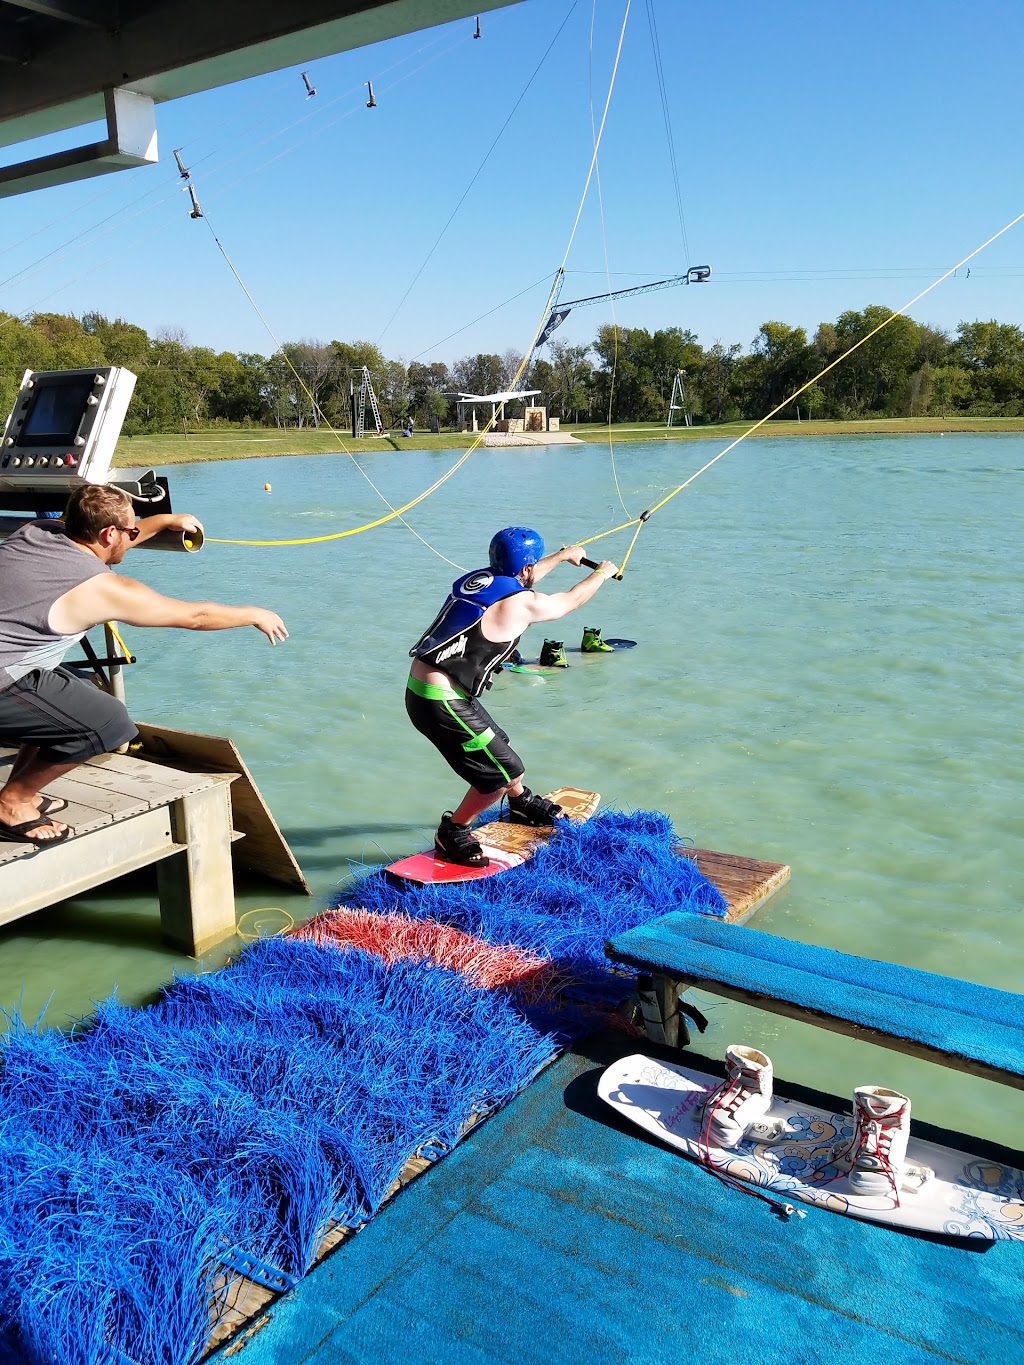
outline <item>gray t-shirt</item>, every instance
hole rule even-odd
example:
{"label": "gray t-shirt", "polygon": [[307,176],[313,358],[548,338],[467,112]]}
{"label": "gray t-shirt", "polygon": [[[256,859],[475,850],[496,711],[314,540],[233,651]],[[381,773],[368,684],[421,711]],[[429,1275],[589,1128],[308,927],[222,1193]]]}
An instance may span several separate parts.
{"label": "gray t-shirt", "polygon": [[39,521],[21,527],[0,546],[0,690],[7,687],[34,668],[55,669],[71,646],[85,634],[61,635],[49,628],[49,613],[54,603],[75,587],[100,573],[110,572],[109,568],[66,536],[61,522]]}

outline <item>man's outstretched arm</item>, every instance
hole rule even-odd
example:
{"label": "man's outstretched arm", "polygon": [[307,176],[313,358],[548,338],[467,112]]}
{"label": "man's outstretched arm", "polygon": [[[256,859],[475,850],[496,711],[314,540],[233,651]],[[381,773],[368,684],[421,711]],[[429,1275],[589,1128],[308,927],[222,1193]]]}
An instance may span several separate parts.
{"label": "man's outstretched arm", "polygon": [[51,628],[61,633],[71,633],[90,628],[105,621],[117,621],[139,627],[165,627],[198,630],[217,630],[248,626],[255,626],[274,644],[287,638],[288,633],[281,618],[274,612],[254,606],[233,606],[211,602],[187,602],[163,596],[139,581],[104,573],[80,585],[60,599],[51,612]]}
{"label": "man's outstretched arm", "polygon": [[608,578],[613,578],[619,569],[612,561],[603,561],[596,570],[565,592],[553,594],[529,592],[514,595],[495,604],[489,611],[494,613],[488,633],[489,638],[508,639],[520,636],[530,624],[558,620],[587,603]]}
{"label": "man's outstretched arm", "polygon": [[162,532],[171,529],[179,529],[187,534],[203,530],[202,522],[190,514],[171,514],[158,514],[137,519],[136,526],[140,533],[133,543],[133,547],[138,547]]}

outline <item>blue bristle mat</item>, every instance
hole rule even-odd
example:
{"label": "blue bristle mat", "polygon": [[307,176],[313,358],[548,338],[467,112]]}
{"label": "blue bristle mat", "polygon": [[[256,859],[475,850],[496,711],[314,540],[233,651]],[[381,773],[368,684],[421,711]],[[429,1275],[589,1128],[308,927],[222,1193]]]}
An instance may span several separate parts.
{"label": "blue bristle mat", "polygon": [[562,823],[554,837],[521,865],[493,876],[462,883],[400,887],[383,870],[369,874],[339,898],[338,902],[376,912],[400,911],[414,918],[440,921],[494,944],[511,944],[553,960],[590,996],[614,995],[617,989],[610,977],[603,947],[606,939],[676,910],[721,917],[727,912],[724,898],[691,861],[675,852],[680,841],[667,817],[657,812],[607,810],[580,824]]}
{"label": "blue bristle mat", "polygon": [[374,1214],[411,1154],[436,1155],[455,1144],[470,1119],[509,1101],[566,1042],[528,1022],[506,993],[475,990],[458,974],[427,963],[386,963],[370,955],[276,937],[254,943],[233,966],[211,975],[176,979],[156,1005],[138,1010],[107,1001],[87,1024],[68,1035],[11,1024],[0,1049],[0,1362],[67,1365],[187,1365],[202,1355],[218,1310],[216,1285],[241,1254],[293,1280],[306,1272],[331,1221],[354,1227]]}

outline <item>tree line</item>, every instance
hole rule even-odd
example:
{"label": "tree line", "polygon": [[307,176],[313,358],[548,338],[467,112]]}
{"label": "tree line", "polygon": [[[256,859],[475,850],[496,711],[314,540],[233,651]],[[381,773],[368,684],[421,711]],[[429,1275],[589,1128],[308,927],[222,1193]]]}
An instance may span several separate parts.
{"label": "tree line", "polygon": [[[748,350],[718,341],[704,348],[693,333],[676,326],[658,330],[601,326],[591,345],[573,345],[556,337],[528,369],[521,386],[541,390],[551,415],[566,421],[665,421],[676,373],[682,372],[688,410],[695,424],[757,419],[783,401],[862,338],[869,338],[856,352],[779,412],[779,417],[851,418],[966,415],[1024,416],[1024,332],[1017,324],[992,321],[961,322],[953,334],[901,317],[870,337],[892,310],[880,305],[842,313],[835,322],[822,322],[809,339],[805,329],[776,321],[763,322]],[[190,344],[185,334],[170,328],[151,336],[136,324],[91,312],[79,317],[42,312],[25,318],[0,314],[0,401],[10,411],[23,371],[122,364],[139,376],[124,430],[128,434],[171,432],[218,425],[285,427],[348,426],[350,383],[368,368],[386,425],[397,426],[410,415],[419,426],[452,424],[455,419],[454,391],[483,394],[509,388],[522,359],[517,352],[479,353],[449,363],[390,360],[373,343],[305,340],[288,343],[275,355],[223,352]]]}

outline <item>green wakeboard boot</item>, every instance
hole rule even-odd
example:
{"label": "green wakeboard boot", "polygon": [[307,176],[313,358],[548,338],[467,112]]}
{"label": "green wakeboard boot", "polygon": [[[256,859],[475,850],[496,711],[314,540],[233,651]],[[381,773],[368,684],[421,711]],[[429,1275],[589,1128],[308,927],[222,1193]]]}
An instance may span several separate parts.
{"label": "green wakeboard boot", "polygon": [[595,653],[614,652],[614,647],[601,639],[601,628],[584,627],[581,648],[581,653]]}
{"label": "green wakeboard boot", "polygon": [[539,664],[544,667],[565,668],[569,666],[564,649],[564,642],[546,639],[545,638],[539,659]]}

